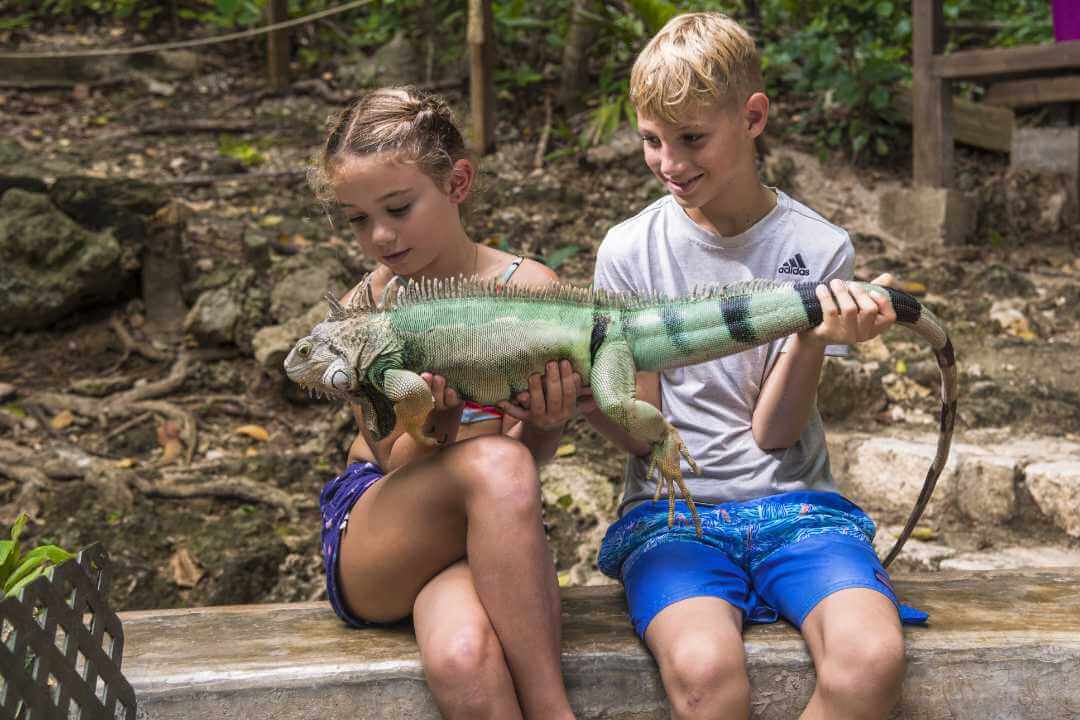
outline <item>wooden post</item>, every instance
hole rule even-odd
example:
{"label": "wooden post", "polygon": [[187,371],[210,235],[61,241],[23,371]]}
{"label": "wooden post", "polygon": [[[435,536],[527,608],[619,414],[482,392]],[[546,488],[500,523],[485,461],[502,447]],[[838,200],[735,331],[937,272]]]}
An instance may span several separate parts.
{"label": "wooden post", "polygon": [[[284,90],[289,84],[289,29],[270,31],[267,35],[267,65],[269,82],[273,90]],[[267,0],[267,21],[271,24],[288,20],[288,0]]]}
{"label": "wooden post", "polygon": [[491,0],[469,0],[469,6],[467,36],[470,54],[470,102],[472,137],[475,146],[480,154],[487,154],[495,149],[494,106],[494,23]]}
{"label": "wooden post", "polygon": [[912,0],[913,37],[913,174],[915,183],[937,187],[949,187],[953,179],[953,147],[951,82],[934,75],[934,56],[942,52],[945,45],[945,28],[941,0]]}

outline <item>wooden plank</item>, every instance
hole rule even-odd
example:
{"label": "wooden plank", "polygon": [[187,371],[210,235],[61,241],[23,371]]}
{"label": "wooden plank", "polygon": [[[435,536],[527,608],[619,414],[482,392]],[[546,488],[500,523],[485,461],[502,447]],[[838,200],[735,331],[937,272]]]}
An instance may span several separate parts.
{"label": "wooden plank", "polygon": [[1062,43],[1043,45],[1030,45],[1013,47],[959,51],[935,57],[932,62],[932,72],[935,77],[946,79],[966,79],[1040,71],[1080,69],[1080,40]]}
{"label": "wooden plank", "polygon": [[913,98],[910,117],[913,127],[913,177],[916,183],[938,187],[948,187],[952,181],[953,150],[951,89],[948,81],[934,76],[932,70],[935,56],[943,50],[945,42],[945,31],[941,0],[912,0],[913,36]]}
{"label": "wooden plank", "polygon": [[[1010,151],[1015,120],[1014,112],[1007,108],[972,102],[957,98],[952,99],[952,126],[954,141],[971,146],[1006,153]],[[913,122],[913,93],[905,88],[897,89],[892,105],[905,122]]]}
{"label": "wooden plank", "polygon": [[494,22],[491,0],[469,0],[467,36],[470,55],[470,106],[472,133],[472,139],[478,152],[486,155],[495,149],[494,106]]}
{"label": "wooden plank", "polygon": [[[275,90],[281,90],[287,87],[289,83],[289,30],[285,28],[267,33],[267,71],[271,88]],[[266,7],[267,19],[270,24],[286,21],[288,17],[288,0],[268,0]]]}
{"label": "wooden plank", "polygon": [[1009,107],[1020,107],[1038,105],[1056,102],[1071,102],[1080,101],[1080,75],[1039,78],[1027,80],[999,81],[990,85],[983,99],[984,103]]}

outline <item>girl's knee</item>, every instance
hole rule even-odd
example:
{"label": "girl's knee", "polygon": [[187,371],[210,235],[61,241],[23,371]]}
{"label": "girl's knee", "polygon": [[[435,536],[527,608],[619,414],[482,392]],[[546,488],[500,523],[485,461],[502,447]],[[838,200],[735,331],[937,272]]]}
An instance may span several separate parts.
{"label": "girl's knee", "polygon": [[429,640],[423,650],[423,663],[426,678],[433,691],[441,697],[461,693],[468,697],[455,698],[455,705],[472,697],[478,701],[483,700],[477,690],[491,685],[484,681],[495,677],[505,663],[500,643],[492,627],[487,622],[478,622],[457,627]]}
{"label": "girl's knee", "polygon": [[460,475],[469,495],[482,501],[496,503],[501,509],[512,512],[514,507],[531,513],[539,508],[539,490],[536,464],[528,448],[514,439],[499,435],[492,435],[478,438],[462,444],[458,458],[463,464]]}

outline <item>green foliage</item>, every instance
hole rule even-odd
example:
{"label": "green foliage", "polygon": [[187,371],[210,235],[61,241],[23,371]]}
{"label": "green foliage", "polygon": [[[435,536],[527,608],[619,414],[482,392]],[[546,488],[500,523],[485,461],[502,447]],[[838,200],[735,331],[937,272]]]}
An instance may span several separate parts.
{"label": "green foliage", "polygon": [[250,167],[261,165],[266,159],[255,144],[237,137],[223,134],[218,137],[218,151],[220,155],[241,161],[245,166]]}
{"label": "green foliage", "polygon": [[0,586],[5,597],[14,597],[24,587],[43,574],[50,568],[75,557],[72,553],[50,544],[38,546],[24,553],[20,545],[19,539],[29,517],[23,512],[16,520],[10,532],[10,539],[0,541]]}
{"label": "green foliage", "polygon": [[557,248],[553,251],[542,258],[545,265],[554,270],[561,266],[566,260],[581,251],[581,247],[574,244],[566,244]]}
{"label": "green foliage", "polygon": [[806,3],[783,2],[769,3],[762,9],[766,27],[782,26],[800,28],[766,44],[762,54],[762,63],[770,93],[790,91],[812,95],[813,104],[796,125],[797,129],[811,135],[823,150],[845,149],[856,160],[869,150],[880,156],[888,154],[898,133],[898,117],[892,106],[892,92],[897,83],[910,78],[910,68],[904,61],[911,44],[911,23],[908,3],[887,0],[839,0],[830,2]]}

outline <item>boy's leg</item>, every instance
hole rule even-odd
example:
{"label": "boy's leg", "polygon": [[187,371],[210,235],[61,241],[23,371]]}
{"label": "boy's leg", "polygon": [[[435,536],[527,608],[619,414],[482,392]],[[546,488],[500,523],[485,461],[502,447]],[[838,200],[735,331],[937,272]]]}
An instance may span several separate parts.
{"label": "boy's leg", "polygon": [[815,665],[817,682],[812,698],[801,717],[805,720],[883,719],[899,699],[905,670],[904,643],[899,616],[891,600],[877,591],[864,588],[849,588],[828,596],[811,611],[803,625],[802,631]]}
{"label": "boy's leg", "polygon": [[869,542],[848,534],[825,532],[783,546],[770,553],[753,571],[754,584],[762,599],[801,630],[815,665],[818,683],[802,718],[838,720],[884,718],[899,697],[905,669],[904,644],[897,602],[887,575]]}
{"label": "boy's leg", "polygon": [[747,575],[722,551],[692,540],[667,541],[634,554],[625,562],[622,575],[632,622],[657,660],[674,719],[681,720],[695,718],[747,718],[749,714],[749,683],[746,671],[741,629],[744,610],[750,598]]}
{"label": "boy's leg", "polygon": [[460,442],[387,475],[362,495],[353,508],[341,544],[338,575],[346,604],[355,615],[370,621],[396,620],[409,614],[418,595],[432,577],[467,555],[476,590],[499,637],[526,718],[571,718],[560,667],[561,615],[556,575],[542,524],[537,472],[530,452],[520,443],[504,436],[489,435]]}
{"label": "boy's leg", "polygon": [[645,634],[645,642],[657,661],[674,720],[709,719],[744,719],[749,717],[750,701],[750,687],[746,671],[742,627],[742,612],[726,601],[715,597],[695,597],[682,600],[662,610],[650,624]]}
{"label": "boy's leg", "polygon": [[414,604],[413,619],[426,679],[442,715],[450,720],[458,718],[479,720],[494,719],[520,720],[522,715],[501,645],[485,609],[479,601],[467,561],[461,560],[439,573],[424,586]]}

